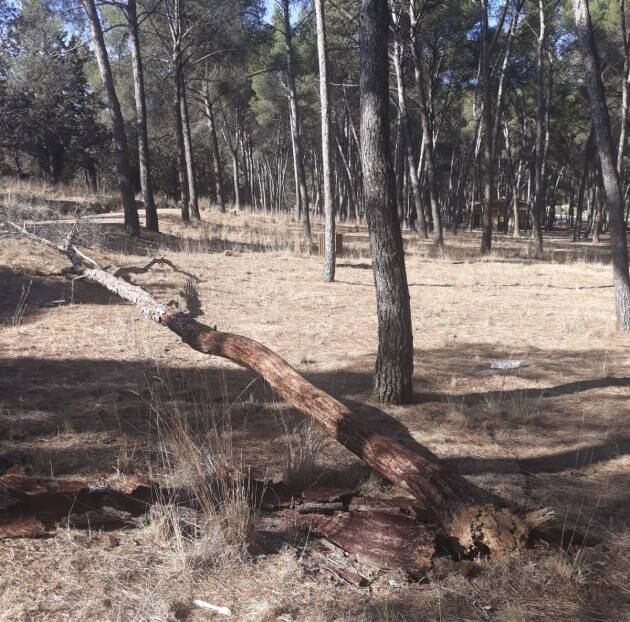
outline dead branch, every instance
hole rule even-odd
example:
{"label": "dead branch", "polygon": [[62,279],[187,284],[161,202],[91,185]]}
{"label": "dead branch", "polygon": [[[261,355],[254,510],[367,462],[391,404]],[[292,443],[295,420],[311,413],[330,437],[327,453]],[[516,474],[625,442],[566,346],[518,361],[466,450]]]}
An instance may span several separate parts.
{"label": "dead branch", "polygon": [[164,257],[157,258],[152,258],[145,266],[139,267],[121,267],[114,271],[113,275],[124,279],[132,274],[142,274],[146,273],[155,265],[165,265],[169,267],[174,271],[188,277],[197,283],[201,282],[200,278],[193,274],[183,270],[178,267],[170,260]]}
{"label": "dead branch", "polygon": [[[145,317],[170,329],[192,348],[200,352],[229,359],[256,372],[290,405],[318,422],[328,433],[387,479],[413,494],[416,499],[416,515],[427,523],[426,527],[434,536],[436,530],[457,543],[461,555],[483,553],[498,557],[523,548],[531,531],[551,517],[547,511],[526,512],[498,506],[490,502],[487,495],[460,476],[449,471],[440,462],[426,459],[373,429],[357,414],[327,393],[311,384],[277,354],[258,342],[240,335],[218,332],[180,311],[173,305],[158,303],[147,291],[120,278],[120,272],[111,273],[99,268],[95,262],[78,252],[71,239],[62,248],[13,224],[8,224],[30,239],[67,255],[75,272],[100,285],[135,305]],[[314,527],[329,537],[336,532],[344,532],[348,518],[328,522],[320,520]],[[411,540],[417,545],[428,542],[426,532]],[[83,267],[82,259],[93,267]],[[345,543],[345,536],[337,539]]]}

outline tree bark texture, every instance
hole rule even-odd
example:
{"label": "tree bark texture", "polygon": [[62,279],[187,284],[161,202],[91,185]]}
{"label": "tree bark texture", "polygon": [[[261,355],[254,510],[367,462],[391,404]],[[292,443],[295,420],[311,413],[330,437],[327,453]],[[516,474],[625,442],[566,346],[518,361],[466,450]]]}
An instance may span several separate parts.
{"label": "tree bark texture", "polygon": [[223,172],[218,143],[213,107],[208,94],[206,84],[206,91],[204,94],[204,103],[210,136],[211,146],[215,167],[216,175],[215,179],[217,204],[221,213],[225,213],[225,204],[224,189]]}
{"label": "tree bark texture", "polygon": [[184,148],[184,152],[188,185],[189,202],[192,218],[198,221],[201,219],[199,209],[195,180],[194,169],[194,158],[188,110],[188,106],[186,92],[186,86],[183,72],[180,73],[181,81],[181,95],[180,100],[182,124]]}
{"label": "tree bark texture", "polygon": [[397,218],[389,137],[389,78],[387,46],[389,20],[387,0],[362,0],[360,26],[361,157],[364,187],[364,196],[376,290],[378,325],[378,347],[374,388],[376,398],[383,402],[402,403],[412,398],[413,342],[409,294],[400,226]]}
{"label": "tree bark texture", "polygon": [[88,19],[98,65],[108,104],[108,111],[111,119],[116,158],[118,184],[124,213],[125,228],[127,233],[135,236],[139,235],[140,228],[135,198],[131,181],[127,140],[120,106],[115,89],[112,72],[98,11],[94,0],[81,0]]}
{"label": "tree bark texture", "polygon": [[491,252],[492,242],[492,213],[491,208],[494,171],[494,163],[492,159],[492,116],[491,93],[490,44],[488,30],[488,0],[481,0],[480,60],[480,77],[483,106],[483,129],[484,133],[483,150],[483,181],[482,226],[481,253],[487,254]]}
{"label": "tree bark texture", "polygon": [[304,238],[309,247],[312,241],[312,236],[310,223],[309,204],[304,165],[304,160],[301,143],[299,110],[297,103],[297,94],[295,82],[295,75],[290,18],[289,0],[283,0],[284,33],[286,62],[287,85],[289,100],[291,129],[293,138],[296,171],[302,215],[303,232]]}
{"label": "tree bark texture", "polygon": [[626,227],[624,217],[624,203],[617,168],[609,115],[591,21],[587,0],[572,0],[578,39],[583,58],[595,136],[599,156],[603,185],[608,209],[612,246],[612,261],[617,321],[618,329],[622,331],[630,331],[630,277],[628,269],[628,257]]}
{"label": "tree bark texture", "polygon": [[136,125],[138,145],[140,179],[144,205],[145,209],[146,229],[155,232],[159,232],[158,216],[154,196],[151,174],[150,156],[148,138],[146,102],[142,61],[139,36],[139,29],[137,15],[137,0],[128,0],[127,7],[127,15],[131,45],[131,51],[133,72],[136,115]]}
{"label": "tree bark texture", "polygon": [[322,166],[324,209],[324,264],[322,278],[325,282],[332,282],[335,278],[336,251],[335,244],[335,216],[332,189],[332,173],[330,135],[331,126],[330,119],[329,91],[328,80],[328,62],[324,5],[323,0],[314,0],[316,16],[317,38],[320,88],[321,125],[322,143]]}

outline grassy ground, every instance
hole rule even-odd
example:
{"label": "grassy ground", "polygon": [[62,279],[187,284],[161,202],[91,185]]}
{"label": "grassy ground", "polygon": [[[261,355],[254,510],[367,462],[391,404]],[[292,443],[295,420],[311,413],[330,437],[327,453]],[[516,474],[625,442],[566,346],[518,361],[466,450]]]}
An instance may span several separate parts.
{"label": "grassy ground", "polygon": [[[516,502],[554,508],[557,519],[521,558],[471,564],[437,559],[434,570],[420,583],[406,584],[386,573],[365,591],[340,584],[309,566],[309,541],[293,527],[268,517],[258,517],[247,554],[234,551],[207,526],[202,537],[180,537],[165,527],[164,514],[150,517],[141,528],[104,533],[63,527],[50,539],[3,541],[0,546],[0,620],[207,620],[213,616],[191,605],[194,598],[229,607],[237,620],[498,620],[630,620],[630,501],[630,340],[615,334],[610,267],[602,263],[607,246],[571,245],[561,233],[549,241],[546,261],[530,261],[526,242],[499,237],[492,257],[478,259],[476,233],[447,238],[447,251],[437,257],[431,246],[405,233],[415,341],[415,403],[402,407],[381,407],[369,399],[376,340],[374,290],[365,227],[343,226],[346,255],[339,259],[335,284],[321,283],[321,258],[295,253],[300,227],[289,218],[205,212],[203,227],[183,229],[173,211],[162,212],[162,234],[130,244],[113,217],[100,217],[84,228],[84,240],[105,264],[134,265],[161,253],[200,278],[201,321],[258,339],[278,352],[316,384],[346,401],[406,446],[435,455],[478,484]],[[301,416],[285,408],[254,375],[231,364],[193,352],[164,330],[141,319],[135,309],[84,281],[72,283],[58,275],[64,259],[23,240],[3,238],[0,248],[0,451],[21,449],[31,457],[36,474],[114,482],[147,471],[157,477],[181,477],[187,460],[172,450],[162,423],[174,411],[188,424],[203,451],[218,448],[207,440],[210,432],[229,448],[230,459],[259,477],[281,477],[300,431]],[[371,487],[383,487],[351,454],[330,440],[317,450],[319,480],[342,484],[366,479]],[[164,301],[186,299],[181,275],[159,269],[135,279]],[[490,370],[492,359],[522,360],[519,370]],[[52,235],[60,235],[65,225],[38,225]]]}

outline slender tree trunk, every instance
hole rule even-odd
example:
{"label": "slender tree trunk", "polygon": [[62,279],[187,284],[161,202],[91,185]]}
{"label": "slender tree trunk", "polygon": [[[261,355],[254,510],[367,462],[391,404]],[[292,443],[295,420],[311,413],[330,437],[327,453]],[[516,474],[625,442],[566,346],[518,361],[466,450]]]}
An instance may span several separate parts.
{"label": "slender tree trunk", "polygon": [[189,189],[187,174],[183,122],[182,118],[181,93],[181,68],[179,58],[179,53],[177,50],[174,54],[173,64],[174,72],[174,94],[173,105],[177,147],[177,172],[179,191],[179,196],[182,221],[186,223],[190,222]]}
{"label": "slender tree trunk", "polygon": [[602,199],[600,189],[600,185],[599,183],[594,187],[593,200],[592,232],[592,244],[596,245],[600,245],[600,236],[602,225]]}
{"label": "slender tree trunk", "polygon": [[492,159],[492,121],[491,90],[490,45],[488,31],[488,0],[481,0],[480,63],[480,76],[483,105],[484,144],[483,149],[483,193],[481,254],[487,254],[491,252],[492,242],[492,212],[491,207],[494,170],[494,163]]}
{"label": "slender tree trunk", "polygon": [[[522,164],[519,162],[518,176],[514,170],[514,162],[512,154],[509,127],[509,126],[506,120],[504,123],[504,130],[505,144],[508,162],[509,172],[512,188],[512,201],[514,225],[513,230],[513,238],[520,238],[519,227],[519,213],[518,209],[519,203],[519,189]],[[505,234],[508,234],[508,223],[506,222]]]}
{"label": "slender tree trunk", "polygon": [[204,102],[210,136],[211,147],[216,171],[215,179],[216,189],[216,194],[218,206],[221,213],[225,213],[225,205],[224,188],[222,164],[221,162],[213,109],[207,90],[207,83],[204,95]]}
{"label": "slender tree trunk", "polygon": [[539,18],[539,30],[537,48],[537,97],[535,153],[534,188],[534,199],[532,213],[532,236],[534,243],[536,257],[543,257],[542,217],[545,207],[545,190],[543,174],[545,123],[544,67],[544,49],[546,37],[546,25],[544,7],[544,0],[538,0]]}
{"label": "slender tree trunk", "polygon": [[393,155],[394,160],[393,165],[397,213],[400,222],[404,217],[404,197],[405,193],[406,159],[403,154],[405,150],[405,138],[402,127],[402,121],[399,114],[397,129],[397,136],[396,143]]}
{"label": "slender tree trunk", "polygon": [[503,105],[505,85],[505,80],[512,51],[512,46],[522,5],[524,0],[519,0],[514,9],[514,14],[510,26],[505,45],[505,49],[499,77],[499,81],[497,90],[496,107],[494,114],[494,123],[492,133],[492,150],[491,154],[493,165],[496,160],[496,156],[500,126],[503,115]]}
{"label": "slender tree trunk", "polygon": [[235,130],[234,143],[229,135],[226,121],[223,130],[223,136],[231,155],[233,179],[234,201],[234,209],[241,210],[241,198],[239,174],[239,166],[238,155],[239,143],[240,121],[240,113],[237,109],[235,116]]}
{"label": "slender tree trunk", "polygon": [[356,209],[355,202],[356,191],[354,178],[350,164],[344,152],[337,132],[335,132],[335,138],[341,160],[344,170],[349,191],[348,193],[350,208]]}
{"label": "slender tree trunk", "polygon": [[549,204],[550,202],[547,218],[547,223],[546,227],[548,231],[552,231],[555,225],[556,217],[556,206],[558,193],[558,189],[563,176],[566,169],[566,165],[563,165],[557,175],[556,179],[550,199]]}
{"label": "slender tree trunk", "polygon": [[97,174],[96,163],[91,157],[87,162],[85,166],[86,175],[88,180],[88,186],[91,192],[98,193],[98,178]]}
{"label": "slender tree trunk", "polygon": [[623,197],[616,166],[610,121],[593,33],[587,0],[573,0],[573,6],[578,38],[583,57],[587,87],[591,104],[591,110],[610,222],[610,228],[612,239],[612,262],[615,293],[617,324],[620,331],[630,331],[630,281]]}
{"label": "slender tree trunk", "polygon": [[443,230],[440,213],[436,158],[435,154],[434,139],[426,90],[424,73],[422,69],[422,62],[418,54],[415,32],[417,19],[414,12],[412,2],[408,7],[412,33],[411,42],[411,51],[414,64],[414,75],[422,130],[428,188],[434,229],[434,241],[439,247],[443,247]]}
{"label": "slender tree trunk", "polygon": [[295,210],[296,216],[299,221],[302,217],[302,206],[299,177],[298,166],[296,138],[294,131],[294,127],[291,108],[289,108],[289,120],[290,128],[289,126],[291,140],[293,164],[295,195]]}
{"label": "slender tree trunk", "polygon": [[413,344],[410,303],[400,225],[396,215],[389,137],[389,75],[387,50],[389,18],[387,0],[362,0],[360,18],[361,155],[365,200],[376,289],[379,340],[375,374],[375,395],[382,402],[401,403],[409,400],[412,394]]}
{"label": "slender tree trunk", "polygon": [[110,64],[99,15],[94,0],[81,0],[87,15],[89,23],[99,70],[108,101],[108,109],[112,123],[112,129],[114,140],[116,159],[118,183],[124,212],[125,231],[130,235],[138,236],[140,231],[138,215],[130,174],[130,166],[127,142],[122,114],[116,93]]}
{"label": "slender tree trunk", "polygon": [[284,32],[286,62],[287,84],[289,96],[290,116],[291,128],[293,137],[296,171],[302,215],[303,231],[304,238],[310,249],[312,238],[309,210],[309,202],[306,183],[303,154],[301,144],[299,110],[297,104],[297,95],[296,91],[290,17],[289,0],[282,0],[283,4]]}
{"label": "slender tree trunk", "polygon": [[50,163],[51,179],[53,186],[60,183],[65,161],[65,149],[62,143],[55,141],[55,143],[50,150]]}
{"label": "slender tree trunk", "polygon": [[319,71],[322,145],[322,168],[325,224],[324,229],[324,264],[322,278],[325,282],[334,282],[336,253],[335,242],[335,217],[332,190],[332,178],[330,132],[330,116],[328,74],[328,64],[324,7],[323,0],[314,0],[316,16]]}
{"label": "slender tree trunk", "polygon": [[231,155],[232,157],[233,182],[234,190],[234,203],[235,209],[240,211],[241,207],[240,186],[238,171],[238,159],[237,154],[234,150]]}
{"label": "slender tree trunk", "polygon": [[[406,156],[409,181],[416,213],[419,217],[418,219],[419,233],[422,238],[427,238],[427,228],[422,203],[422,199],[415,159],[414,151],[409,128],[401,63],[402,47],[397,35],[394,44],[394,52],[393,56],[397,85],[399,117],[399,148],[400,164],[397,168],[404,173],[403,152]],[[402,179],[396,183],[399,199],[398,203],[402,203],[402,194],[403,188]]]}
{"label": "slender tree trunk", "polygon": [[[459,179],[456,197],[455,220],[452,227],[453,234],[457,234],[460,219],[463,220],[462,213],[464,211],[466,199],[466,189],[467,181],[469,176],[470,166],[476,151],[476,146],[478,142],[481,126],[480,119],[477,119],[475,126],[475,131],[472,139],[466,151]],[[473,202],[474,200],[474,191],[473,193]],[[473,223],[469,222],[469,225]]]}
{"label": "slender tree trunk", "polygon": [[513,213],[514,219],[513,238],[520,238],[520,223],[519,219],[520,213],[519,211],[520,201],[519,193],[522,175],[523,162],[519,160],[518,168],[513,187]]}
{"label": "slender tree trunk", "polygon": [[455,211],[454,209],[453,198],[455,190],[454,175],[455,170],[456,152],[457,147],[454,145],[451,151],[451,153],[448,182],[448,190],[444,206],[445,212],[447,215],[447,223],[452,223]]}
{"label": "slender tree trunk", "polygon": [[190,211],[193,219],[198,221],[201,220],[199,208],[195,181],[194,168],[194,156],[193,152],[187,101],[185,79],[182,71],[181,76],[181,96],[180,100],[185,159],[186,167],[186,174],[188,182]]}
{"label": "slender tree trunk", "polygon": [[159,230],[157,209],[155,204],[151,174],[150,156],[148,138],[146,104],[143,69],[139,37],[136,0],[128,0],[127,7],[127,14],[131,46],[136,114],[136,123],[138,142],[139,163],[140,179],[146,218],[146,228],[151,231],[158,232]]}
{"label": "slender tree trunk", "polygon": [[622,87],[622,97],[620,115],[620,129],[617,158],[617,170],[620,183],[622,183],[623,177],[623,163],[625,148],[628,119],[629,100],[630,88],[630,41],[626,21],[625,4],[625,0],[619,0],[620,16],[622,36],[622,42],[624,54],[623,78]]}

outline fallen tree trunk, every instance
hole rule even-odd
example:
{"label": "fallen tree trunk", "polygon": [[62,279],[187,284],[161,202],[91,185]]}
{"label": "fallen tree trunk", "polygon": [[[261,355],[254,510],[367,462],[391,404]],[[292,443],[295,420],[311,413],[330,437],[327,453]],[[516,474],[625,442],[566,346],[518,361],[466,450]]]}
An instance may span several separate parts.
{"label": "fallen tree trunk", "polygon": [[[318,422],[329,434],[388,480],[411,493],[416,498],[420,511],[415,514],[424,521],[436,524],[442,535],[456,542],[462,555],[487,554],[498,557],[523,548],[530,532],[549,518],[547,511],[526,512],[498,506],[490,502],[485,494],[462,477],[447,470],[440,462],[426,459],[373,429],[356,413],[336,399],[310,383],[283,359],[264,345],[244,336],[221,332],[199,322],[174,306],[158,303],[145,289],[124,280],[117,275],[144,271],[149,268],[108,272],[73,246],[74,227],[63,246],[58,246],[29,232],[13,223],[7,223],[14,229],[32,239],[64,253],[70,260],[73,274],[99,284],[135,305],[145,317],[170,329],[192,348],[200,352],[229,359],[256,372],[290,405]],[[169,262],[153,259],[147,266],[162,263],[173,266]]]}
{"label": "fallen tree trunk", "polygon": [[140,479],[132,480],[119,490],[104,486],[92,486],[81,480],[56,480],[30,477],[19,470],[0,476],[0,538],[35,537],[50,535],[58,522],[63,521],[65,525],[90,527],[96,529],[103,527],[118,527],[134,524],[133,518],[142,516],[147,512],[149,505],[157,495],[158,489],[155,484]]}

